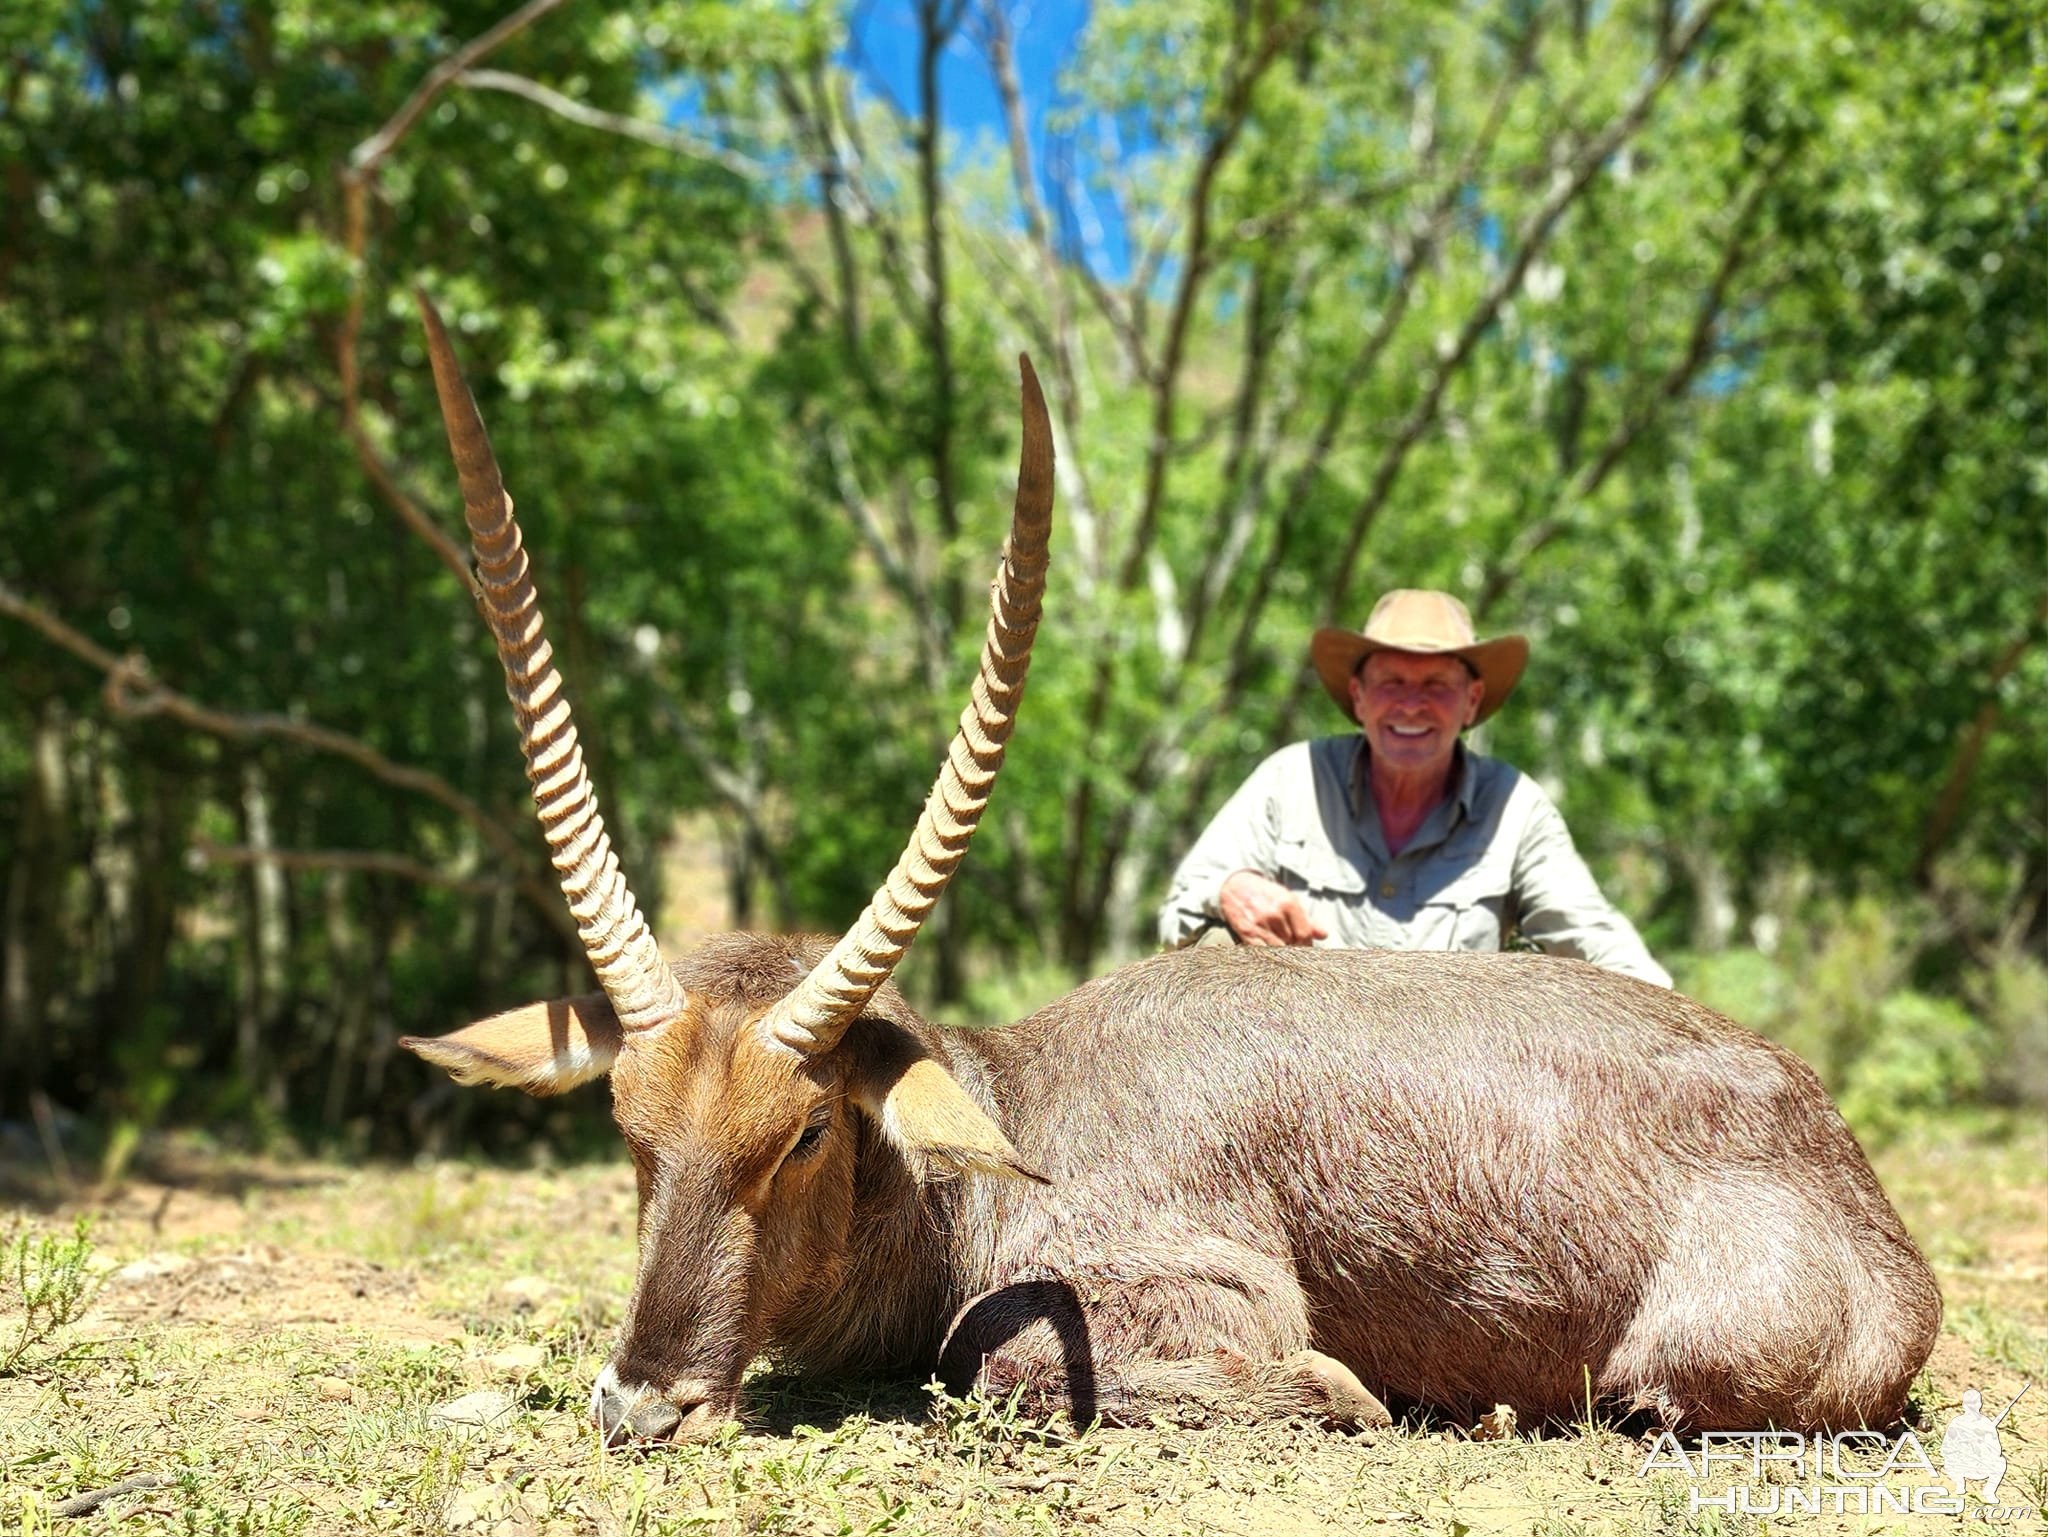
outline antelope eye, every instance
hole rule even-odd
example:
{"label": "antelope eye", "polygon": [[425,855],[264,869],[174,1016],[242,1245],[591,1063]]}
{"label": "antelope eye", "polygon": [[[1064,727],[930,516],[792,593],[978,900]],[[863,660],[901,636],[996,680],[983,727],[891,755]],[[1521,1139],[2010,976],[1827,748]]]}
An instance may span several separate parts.
{"label": "antelope eye", "polygon": [[826,1131],[830,1128],[829,1112],[809,1123],[787,1156],[787,1161],[794,1162],[804,1160],[816,1154],[822,1145]]}

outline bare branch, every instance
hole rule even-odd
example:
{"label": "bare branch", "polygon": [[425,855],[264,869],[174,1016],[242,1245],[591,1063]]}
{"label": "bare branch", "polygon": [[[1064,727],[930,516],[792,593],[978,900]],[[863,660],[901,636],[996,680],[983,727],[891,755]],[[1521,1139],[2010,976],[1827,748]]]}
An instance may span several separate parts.
{"label": "bare branch", "polygon": [[1204,453],[1238,422],[1242,414],[1242,402],[1234,396],[1228,400],[1219,402],[1200,412],[1192,433],[1174,438],[1168,446],[1170,457],[1184,460]]}
{"label": "bare branch", "polygon": [[1154,408],[1137,519],[1119,574],[1119,585],[1127,592],[1137,585],[1156,534],[1157,518],[1164,496],[1166,465],[1171,446],[1180,372],[1196,299],[1213,257],[1210,227],[1215,182],[1245,123],[1257,85],[1296,34],[1296,24],[1269,27],[1257,52],[1235,71],[1225,93],[1220,116],[1197,165],[1186,203],[1189,210],[1188,232],[1162,354],[1154,385]]}
{"label": "bare branch", "polygon": [[[1151,289],[1174,226],[1174,210],[1163,205],[1143,239],[1137,238],[1136,192],[1130,181],[1128,165],[1111,120],[1098,120],[1098,130],[1111,141],[1098,159],[1119,226],[1135,256],[1118,298],[1102,280],[1088,256],[1086,237],[1076,245],[1076,265],[1084,280],[1084,288],[1124,343],[1128,367],[1138,380],[1149,381],[1153,373],[1148,336]],[[1070,148],[1059,182],[1070,219],[1085,198]],[[1090,221],[1100,225],[1090,212]]]}
{"label": "bare branch", "polygon": [[1764,194],[1790,156],[1772,162],[1753,179],[1735,213],[1713,277],[1696,310],[1686,346],[1652,390],[1640,397],[1633,409],[1626,411],[1596,454],[1558,492],[1550,515],[1525,527],[1490,571],[1473,608],[1476,616],[1483,619],[1541,551],[1572,530],[1575,512],[1600,489],[1639,437],[1670,403],[1682,396],[1714,353],[1714,342],[1733,282],[1750,254],[1750,234]]}
{"label": "bare branch", "polygon": [[625,137],[690,158],[704,160],[749,180],[761,180],[770,174],[767,166],[748,156],[687,133],[652,122],[591,107],[527,77],[501,71],[473,69],[462,72],[456,79],[463,87],[499,91],[521,97],[577,125]]}
{"label": "bare branch", "polygon": [[1081,279],[1083,288],[1101,316],[1121,345],[1130,373],[1140,380],[1149,379],[1153,371],[1144,331],[1132,309],[1122,302],[1083,256],[1073,267]]}
{"label": "bare branch", "polygon": [[943,684],[945,637],[936,630],[936,614],[929,596],[916,574],[888,541],[859,482],[858,473],[843,432],[835,425],[826,427],[824,434],[842,504],[889,585],[900,595],[916,629],[928,685],[936,692]]}
{"label": "bare branch", "polygon": [[[845,114],[850,154],[840,149],[840,127],[821,60],[813,60],[805,80],[811,91],[810,100],[787,70],[773,70],[777,96],[800,142],[807,141],[807,153],[818,174],[821,203],[832,236],[843,296],[856,293],[854,260],[846,220],[849,212],[856,214],[861,224],[872,230],[884,253],[881,270],[885,286],[908,325],[920,325],[918,305],[912,286],[913,267],[892,219],[870,194],[856,167],[866,159],[854,135],[852,111]],[[842,324],[858,327],[858,313],[849,297],[842,298]],[[858,353],[858,329],[848,330],[849,345]]]}
{"label": "bare branch", "polygon": [[1055,386],[1053,396],[1067,443],[1060,459],[1071,519],[1082,554],[1083,577],[1090,586],[1099,578],[1101,555],[1098,517],[1086,472],[1072,308],[1054,247],[1051,227],[1033,163],[1022,93],[1015,65],[1012,34],[1002,0],[986,0],[980,11],[982,39],[1002,106],[1013,182],[1024,215],[1029,246],[1036,258],[1037,274],[1050,313],[1049,336]]}
{"label": "bare branch", "polygon": [[[25,623],[51,642],[107,675],[102,696],[111,713],[130,718],[165,716],[192,730],[230,740],[279,740],[345,759],[383,783],[434,799],[476,829],[508,865],[517,870],[530,864],[529,841],[512,832],[486,810],[437,775],[391,761],[362,740],[302,719],[272,714],[230,714],[212,709],[156,683],[143,654],[117,656],[0,582],[0,612]],[[574,940],[575,927],[555,888],[523,874],[516,882],[520,891],[558,932]]]}
{"label": "bare branch", "polygon": [[460,75],[518,33],[563,4],[565,0],[528,0],[527,4],[457,49],[430,70],[399,109],[377,132],[357,145],[341,171],[345,247],[350,265],[350,293],[334,346],[341,384],[344,427],[367,477],[405,523],[466,586],[474,590],[466,552],[431,520],[397,482],[396,475],[384,461],[362,421],[358,345],[364,313],[370,191],[383,164],[439,94]]}
{"label": "bare branch", "polygon": [[1487,166],[1513,99],[1529,74],[1543,26],[1540,12],[1525,29],[1473,139],[1416,230],[1394,261],[1394,287],[1330,397],[1309,449],[1292,476],[1230,646],[1222,709],[1234,708],[1248,682],[1253,639],[1322,467],[1351,411],[1406,316],[1419,283],[1462,197]]}
{"label": "bare branch", "polygon": [[1039,261],[1041,273],[1052,283],[1059,269],[1052,248],[1050,227],[1034,171],[1025,110],[1014,58],[1013,40],[1001,0],[986,0],[980,12],[983,46],[989,60],[1002,106],[1013,181],[1024,216],[1030,244]]}
{"label": "bare branch", "polygon": [[0,581],[0,611],[28,625],[54,644],[109,675],[140,664],[116,655],[17,593],[6,583]]}
{"label": "bare branch", "polygon": [[378,493],[413,533],[428,545],[442,565],[452,573],[475,598],[478,591],[468,551],[435,522],[399,483],[395,471],[376,447],[363,420],[358,396],[345,392],[342,403],[344,428],[364,473]]}
{"label": "bare branch", "polygon": [[[836,154],[832,152],[829,127],[818,125],[813,131],[823,150],[815,158],[820,200],[833,253],[843,345],[850,364],[864,359],[862,311],[858,272],[840,189],[847,178]],[[792,129],[800,134],[811,120],[803,110],[799,93],[784,79],[781,92],[792,119]],[[802,269],[792,250],[785,255],[791,267]]]}
{"label": "bare branch", "polygon": [[1037,279],[1037,263],[1025,239],[976,221],[960,228],[960,244],[969,260],[999,298],[1005,310],[1027,338],[1028,349],[1038,356],[1052,357],[1057,350],[1052,325],[1040,301],[1043,290]]}
{"label": "bare branch", "polygon": [[1272,206],[1239,222],[1218,236],[1218,246],[1233,250],[1263,244],[1291,234],[1299,223],[1311,216],[1362,214],[1391,198],[1414,187],[1418,178],[1412,174],[1403,174],[1335,191],[1320,187]]}
{"label": "bare branch", "polygon": [[[1075,555],[1073,573],[1076,595],[1084,606],[1091,603],[1103,579],[1101,521],[1079,436],[1084,426],[1079,398],[1081,369],[1074,367],[1072,390],[1054,387],[1051,396],[1066,432],[1066,445],[1058,456],[1055,472]],[[1029,273],[1018,270],[1028,263],[1011,252],[1017,237],[971,228],[963,230],[963,250],[1002,302],[1006,312],[1028,339],[1028,348],[1035,356],[1054,357],[1061,349],[1038,297],[1042,290]],[[1082,351],[1077,333],[1069,338],[1074,354]]]}
{"label": "bare branch", "polygon": [[[463,72],[456,81],[465,88],[495,90],[525,99],[579,126],[628,138],[683,157],[704,161],[751,181],[765,180],[772,173],[765,163],[705,139],[648,120],[594,108],[527,77],[498,70],[474,69]],[[729,343],[738,343],[738,330],[730,316],[710,297],[679,272],[673,277],[686,302],[698,317],[718,329]]]}
{"label": "bare branch", "polygon": [[[933,368],[928,449],[936,488],[935,503],[941,529],[948,547],[959,533],[958,487],[954,459],[955,394],[948,311],[948,281],[944,241],[944,196],[940,174],[941,126],[940,58],[958,24],[962,0],[917,0],[920,30],[919,73],[919,115],[916,138],[926,275],[924,333]],[[953,581],[943,581],[940,599],[950,623],[958,623],[964,598]]]}
{"label": "bare branch", "polygon": [[[1313,281],[1313,258],[1303,257],[1297,271],[1274,294],[1275,280],[1267,266],[1257,268],[1246,308],[1244,363],[1237,390],[1230,453],[1222,475],[1217,522],[1223,535],[1210,541],[1194,584],[1182,661],[1198,653],[1210,618],[1253,533],[1273,458],[1278,425],[1292,416],[1299,395],[1300,369],[1282,372],[1275,390],[1267,386],[1276,346],[1284,339],[1298,351],[1299,334],[1290,335],[1282,320],[1303,308],[1300,291]],[[1169,680],[1169,689],[1177,695],[1181,677],[1177,671]]]}
{"label": "bare branch", "polygon": [[[1335,623],[1342,617],[1363,545],[1415,445],[1433,428],[1449,385],[1506,303],[1517,293],[1531,263],[1544,248],[1564,213],[1578,200],[1601,167],[1640,129],[1660,94],[1727,0],[1703,0],[1656,68],[1617,117],[1565,167],[1554,176],[1551,191],[1523,223],[1512,258],[1475,307],[1450,348],[1438,360],[1421,397],[1397,429],[1355,511],[1322,607],[1321,623]],[[1309,675],[1301,670],[1296,676],[1274,726],[1280,739],[1292,734],[1293,722],[1309,687]]]}
{"label": "bare branch", "polygon": [[462,46],[432,69],[388,122],[351,152],[347,175],[359,180],[370,180],[436,97],[462,73],[536,21],[561,6],[566,0],[529,0],[525,5]]}
{"label": "bare branch", "polygon": [[435,523],[399,484],[395,473],[372,440],[362,416],[357,345],[364,311],[363,285],[367,243],[367,195],[364,183],[350,172],[343,173],[345,240],[351,267],[350,295],[335,342],[337,369],[340,378],[343,426],[365,475],[406,526],[432,550],[438,560],[474,594],[476,590],[467,551]]}
{"label": "bare branch", "polygon": [[1913,867],[1914,880],[1924,889],[1931,884],[1935,859],[1945,845],[1959,816],[1984,748],[2002,716],[1999,689],[2036,642],[2043,625],[2048,625],[2048,595],[2044,595],[2029,623],[1993,663],[1985,682],[1985,699],[1959,741],[1948,772],[1931,809]]}
{"label": "bare branch", "polygon": [[757,767],[761,755],[758,742],[748,742],[754,759],[745,773],[718,755],[702,732],[672,702],[670,689],[657,691],[659,717],[709,784],[739,822],[742,842],[747,855],[761,859],[773,891],[778,922],[787,922],[794,906],[781,860],[775,855],[776,841],[767,822],[767,799]]}
{"label": "bare branch", "polygon": [[1103,172],[1116,206],[1118,219],[1135,253],[1126,287],[1132,324],[1142,335],[1150,331],[1150,308],[1153,289],[1179,227],[1179,208],[1171,203],[1163,201],[1143,235],[1136,235],[1138,197],[1120,139],[1115,138],[1115,124],[1106,125],[1114,139],[1104,160]]}
{"label": "bare branch", "polygon": [[213,844],[201,841],[188,849],[188,858],[197,865],[264,866],[293,871],[343,872],[386,875],[418,884],[435,885],[477,895],[490,894],[516,884],[503,878],[464,877],[391,852],[354,850],[284,850]]}

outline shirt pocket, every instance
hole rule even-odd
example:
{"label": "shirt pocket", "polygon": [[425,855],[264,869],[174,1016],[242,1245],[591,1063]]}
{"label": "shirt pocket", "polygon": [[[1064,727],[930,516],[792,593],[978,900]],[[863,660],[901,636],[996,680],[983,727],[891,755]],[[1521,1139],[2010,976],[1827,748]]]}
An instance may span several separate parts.
{"label": "shirt pocket", "polygon": [[1365,892],[1367,885],[1365,873],[1326,844],[1312,840],[1283,838],[1277,844],[1274,857],[1281,883],[1294,891],[1305,892],[1339,900],[1356,898]]}
{"label": "shirt pocket", "polygon": [[1507,870],[1492,871],[1483,866],[1463,873],[1418,904],[1415,939],[1417,948],[1438,950],[1497,951],[1503,947],[1509,902],[1509,882]]}

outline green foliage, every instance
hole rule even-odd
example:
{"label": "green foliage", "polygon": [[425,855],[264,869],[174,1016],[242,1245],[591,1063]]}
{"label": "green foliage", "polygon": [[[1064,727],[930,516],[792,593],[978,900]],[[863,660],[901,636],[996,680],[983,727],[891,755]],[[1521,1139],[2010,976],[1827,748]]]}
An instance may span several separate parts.
{"label": "green foliage", "polygon": [[1983,1087],[1990,1034],[1967,1010],[1952,1000],[1936,998],[1908,989],[1889,995],[1880,1002],[1837,1100],[1844,1116],[1870,1139],[1889,1140],[1913,1120],[1975,1100]]}
{"label": "green foliage", "polygon": [[[1844,903],[1822,898],[1805,910],[1777,916],[1773,951],[1735,950],[1679,961],[1679,984],[1694,997],[1781,1042],[1815,1067],[1847,1120],[1868,1143],[1887,1144],[1924,1120],[1994,1097],[2010,1097],[2011,1031],[2038,1028],[2039,1014],[2023,1025],[2011,1013],[1974,1010],[1953,997],[1931,995],[1911,983],[1935,949],[1929,910],[1922,904],[1861,897]],[[1988,975],[2002,979],[1985,997],[2028,1008],[2042,984],[2040,964],[2014,955]]]}
{"label": "green foliage", "polygon": [[100,1277],[94,1269],[89,1219],[79,1216],[69,1237],[37,1232],[23,1220],[16,1219],[0,1243],[0,1377],[39,1373],[59,1368],[93,1348],[89,1343],[61,1341],[63,1333],[86,1312],[99,1288]]}
{"label": "green foliage", "polygon": [[975,956],[969,966],[970,982],[949,1022],[970,1026],[999,1026],[1020,1020],[1065,994],[1086,979],[1055,962],[1019,956],[1013,959],[996,955]]}
{"label": "green foliage", "polygon": [[1993,1097],[2005,1103],[2037,1107],[2048,1104],[2048,964],[2017,942],[2007,942],[1993,954],[1990,964],[1974,974],[1966,993],[1971,1008],[1984,1022],[1991,1038],[1989,1089]]}
{"label": "green foliage", "polygon": [[[714,824],[735,924],[841,928],[865,900],[917,814],[971,662],[1016,451],[1014,354],[1028,346],[1053,400],[1063,471],[1045,634],[995,810],[904,982],[975,1017],[1014,1018],[1052,984],[1143,948],[1165,873],[1238,776],[1281,739],[1337,728],[1301,668],[1310,627],[1359,617],[1379,586],[1441,584],[1536,644],[1529,679],[1484,743],[1555,787],[1584,850],[1662,944],[1724,945],[1787,865],[1890,904],[1933,891],[1945,939],[1887,968],[1884,933],[1724,977],[1871,1106],[1964,1092],[2039,1100],[2044,807],[2041,493],[2048,480],[2041,18],[1997,0],[1790,9],[1732,0],[1668,73],[1688,6],[1325,7],[1133,0],[1092,9],[1034,175],[873,89],[848,62],[845,6],[725,0],[560,8],[481,61],[518,88],[451,83],[384,157],[352,235],[340,172],[434,69],[505,10],[464,0],[360,7],[37,3],[7,7],[0,117],[0,583],[209,708],[325,725],[469,798],[511,834],[511,854],[446,805],[278,736],[229,736],[109,708],[100,671],[0,616],[0,1117],[41,1092],[114,1121],[114,1165],[155,1125],[182,1119],[367,1148],[469,1138],[521,1150],[575,1113],[509,1096],[450,1096],[389,1043],[587,981],[560,932],[491,653],[464,586],[396,516],[399,495],[451,534],[460,528],[408,292],[421,283],[444,305],[507,474],[611,830],[644,904],[659,908],[653,856],[686,813]],[[963,32],[916,40],[954,68],[997,34],[978,6]],[[342,357],[358,303],[359,444],[347,432]],[[194,858],[201,844],[304,855],[292,868]],[[1771,988],[1829,1001],[1793,1020]]]}

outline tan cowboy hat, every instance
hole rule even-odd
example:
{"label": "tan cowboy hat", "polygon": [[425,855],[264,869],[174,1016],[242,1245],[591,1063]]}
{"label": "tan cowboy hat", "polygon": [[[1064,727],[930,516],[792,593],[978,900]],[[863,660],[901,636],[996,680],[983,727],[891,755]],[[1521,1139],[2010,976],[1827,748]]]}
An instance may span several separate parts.
{"label": "tan cowboy hat", "polygon": [[1354,724],[1348,683],[1367,656],[1382,651],[1457,656],[1467,663],[1486,687],[1472,724],[1484,721],[1494,713],[1516,687],[1528,659],[1527,639],[1517,633],[1479,642],[1465,604],[1450,594],[1434,590],[1396,589],[1379,598],[1362,632],[1333,628],[1317,629],[1310,647],[1311,660],[1327,692]]}

